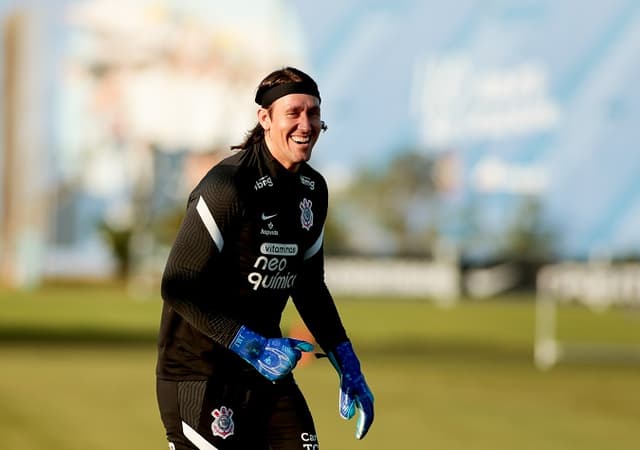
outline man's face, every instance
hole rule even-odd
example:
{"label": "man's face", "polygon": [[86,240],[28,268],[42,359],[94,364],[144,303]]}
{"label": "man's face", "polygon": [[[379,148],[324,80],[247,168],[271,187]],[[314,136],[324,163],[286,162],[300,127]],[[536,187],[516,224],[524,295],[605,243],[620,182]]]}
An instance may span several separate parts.
{"label": "man's face", "polygon": [[295,171],[301,163],[310,159],[313,146],[315,145],[321,129],[321,117],[319,101],[316,97],[306,94],[290,94],[280,98],[273,102],[269,110],[262,108],[258,110],[258,119],[265,131],[265,139],[268,147],[273,155],[286,169]]}

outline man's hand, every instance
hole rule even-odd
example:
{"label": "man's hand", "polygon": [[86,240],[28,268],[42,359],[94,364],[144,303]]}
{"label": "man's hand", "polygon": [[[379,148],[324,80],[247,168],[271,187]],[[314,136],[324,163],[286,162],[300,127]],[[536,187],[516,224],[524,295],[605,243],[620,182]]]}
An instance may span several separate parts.
{"label": "man's hand", "polygon": [[291,372],[302,355],[302,351],[308,352],[313,350],[313,345],[305,341],[289,338],[266,338],[244,326],[243,325],[229,347],[233,351],[253,366],[254,366],[259,373],[271,381],[276,381]]}
{"label": "man's hand", "polygon": [[354,416],[357,408],[359,414],[355,435],[356,439],[362,439],[367,433],[374,419],[374,397],[365,380],[360,368],[360,364],[353,350],[351,343],[347,341],[337,346],[335,350],[328,352],[328,357],[340,376],[339,414],[345,419],[350,419]]}

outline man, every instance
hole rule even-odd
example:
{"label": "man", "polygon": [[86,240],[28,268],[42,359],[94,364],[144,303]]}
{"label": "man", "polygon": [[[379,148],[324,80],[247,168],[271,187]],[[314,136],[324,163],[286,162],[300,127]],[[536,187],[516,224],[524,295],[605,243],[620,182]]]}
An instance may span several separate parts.
{"label": "man", "polygon": [[159,338],[157,389],[159,407],[171,449],[319,450],[318,438],[308,406],[291,373],[302,353],[314,350],[311,343],[282,336],[278,322],[290,296],[302,318],[340,375],[339,411],[342,417],[351,418],[359,410],[356,438],[363,439],[373,420],[373,395],[367,385],[332,298],[323,279],[323,227],[327,212],[327,186],[322,176],[307,164],[321,130],[327,129],[321,119],[320,96],[315,81],[305,73],[290,67],[270,73],[259,85],[256,96],[258,123],[234,155],[214,166],[190,194],[186,214],[167,261],[162,281],[163,308]]}

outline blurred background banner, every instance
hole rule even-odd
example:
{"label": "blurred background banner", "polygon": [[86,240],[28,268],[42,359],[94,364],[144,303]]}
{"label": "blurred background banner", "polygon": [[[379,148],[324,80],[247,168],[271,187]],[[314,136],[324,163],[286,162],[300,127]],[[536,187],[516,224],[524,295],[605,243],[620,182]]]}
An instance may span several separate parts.
{"label": "blurred background banner", "polygon": [[330,257],[401,258],[447,264],[462,271],[488,270],[459,277],[462,292],[483,279],[482,292],[496,292],[519,284],[533,288],[537,269],[545,263],[567,260],[637,260],[640,255],[640,186],[636,181],[640,160],[634,144],[639,140],[640,92],[635,86],[640,70],[640,3],[633,1],[462,1],[451,5],[420,1],[383,2],[329,1],[318,4],[282,0],[265,2],[179,1],[6,1],[1,2],[3,89],[1,167],[0,267],[5,284],[31,286],[48,277],[128,277],[150,287],[158,275],[180,219],[187,193],[211,165],[223,158],[255,123],[254,89],[265,74],[284,65],[298,66],[315,76],[323,93],[323,115],[331,130],[319,141],[311,163],[327,176],[333,197],[325,244]]}

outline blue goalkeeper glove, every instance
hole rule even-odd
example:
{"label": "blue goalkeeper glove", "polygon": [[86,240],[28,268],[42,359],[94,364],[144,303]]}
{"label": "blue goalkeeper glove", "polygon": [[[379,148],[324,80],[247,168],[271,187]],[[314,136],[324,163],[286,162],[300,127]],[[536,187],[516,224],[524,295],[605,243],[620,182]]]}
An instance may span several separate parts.
{"label": "blue goalkeeper glove", "polygon": [[242,326],[229,347],[233,351],[250,364],[255,367],[259,373],[271,381],[275,381],[283,377],[291,372],[301,357],[303,351],[307,352],[312,351],[314,347],[311,343],[305,341],[289,338],[266,338],[244,326]]}
{"label": "blue goalkeeper glove", "polygon": [[328,352],[327,356],[339,374],[340,378],[339,413],[345,419],[350,419],[355,415],[356,409],[359,411],[355,435],[356,439],[362,439],[367,433],[374,419],[374,398],[372,393],[366,382],[361,370],[359,361],[354,352],[351,343],[347,341],[337,346],[334,351]]}

